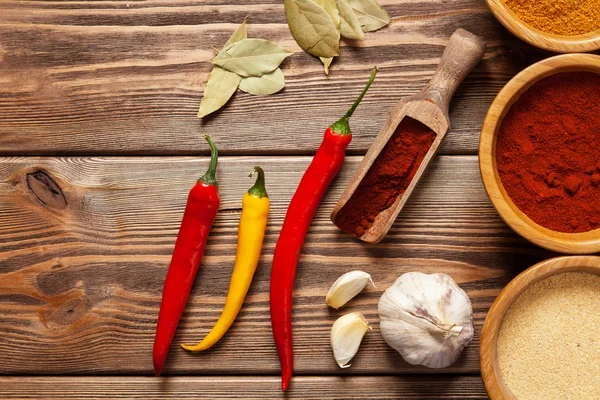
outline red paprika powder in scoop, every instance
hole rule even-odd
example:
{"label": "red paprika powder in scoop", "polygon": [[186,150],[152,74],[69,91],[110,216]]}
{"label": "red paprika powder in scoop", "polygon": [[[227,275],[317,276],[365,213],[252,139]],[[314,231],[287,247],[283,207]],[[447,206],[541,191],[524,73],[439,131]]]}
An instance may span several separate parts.
{"label": "red paprika powder in scoop", "polygon": [[496,165],[502,184],[508,195],[518,208],[536,223],[551,230],[568,233],[584,232],[600,228],[600,75],[584,71],[559,73],[540,80],[531,87],[512,105],[498,131],[496,150]]}
{"label": "red paprika powder in scoop", "polygon": [[435,133],[428,127],[415,119],[406,116],[400,123],[392,136],[376,159],[352,196],[337,214],[335,224],[343,230],[358,237],[362,236],[371,225],[378,214],[392,206],[395,202],[407,189],[436,137]]}

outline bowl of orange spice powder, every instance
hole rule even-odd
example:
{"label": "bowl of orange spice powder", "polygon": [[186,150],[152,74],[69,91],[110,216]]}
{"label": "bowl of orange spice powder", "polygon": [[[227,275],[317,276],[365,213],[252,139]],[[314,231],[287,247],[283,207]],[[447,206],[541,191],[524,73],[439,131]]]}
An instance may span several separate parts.
{"label": "bowl of orange spice powder", "polygon": [[486,0],[489,7],[496,18],[513,34],[523,40],[539,48],[562,53],[587,52],[600,49],[600,0]]}
{"label": "bowl of orange spice powder", "polygon": [[545,59],[525,69],[508,82],[492,103],[484,121],[480,138],[479,157],[480,170],[485,189],[502,219],[516,232],[533,243],[554,251],[573,254],[588,254],[600,251],[600,56],[585,54],[565,54]]}

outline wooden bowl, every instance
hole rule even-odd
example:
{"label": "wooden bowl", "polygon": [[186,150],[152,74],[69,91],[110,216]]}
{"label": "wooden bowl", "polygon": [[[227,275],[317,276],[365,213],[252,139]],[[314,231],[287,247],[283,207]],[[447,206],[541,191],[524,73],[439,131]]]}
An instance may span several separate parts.
{"label": "wooden bowl", "polygon": [[522,71],[506,84],[496,97],[489,109],[483,124],[480,140],[479,155],[480,170],[485,188],[493,204],[504,221],[516,232],[533,243],[553,251],[572,254],[588,254],[600,251],[600,229],[579,233],[566,233],[554,231],[541,226],[532,220],[515,205],[506,192],[501,182],[496,165],[496,142],[498,130],[507,112],[523,93],[539,80],[556,73],[571,71],[588,71],[600,74],[600,56],[587,54],[567,54],[549,58],[532,65]]}
{"label": "wooden bowl", "polygon": [[534,265],[517,276],[501,291],[488,312],[482,331],[480,345],[480,369],[485,388],[491,400],[516,399],[503,382],[497,358],[497,340],[504,316],[512,302],[527,288],[534,283],[555,274],[569,272],[585,272],[600,275],[600,257],[590,256],[565,256],[547,260]]}
{"label": "wooden bowl", "polygon": [[506,6],[504,0],[486,0],[488,6],[498,21],[514,35],[532,45],[543,49],[561,53],[588,52],[600,49],[600,30],[598,30],[584,34],[571,36],[565,36],[552,34],[541,31],[527,24],[517,17],[515,13]]}

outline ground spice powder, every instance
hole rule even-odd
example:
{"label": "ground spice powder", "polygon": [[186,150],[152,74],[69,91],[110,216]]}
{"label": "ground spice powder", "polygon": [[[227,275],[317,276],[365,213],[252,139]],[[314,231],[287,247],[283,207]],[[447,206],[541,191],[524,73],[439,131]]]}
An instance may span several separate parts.
{"label": "ground spice powder", "polygon": [[565,36],[570,36],[583,34],[595,31],[600,29],[600,0],[506,0],[505,3],[522,21],[541,31],[548,33]]}
{"label": "ground spice powder", "polygon": [[598,399],[600,395],[600,312],[600,276],[577,272],[558,274],[539,281],[528,288],[515,300],[508,310],[503,320],[498,339],[497,350],[498,361],[502,377],[506,385],[518,400],[559,399]]}
{"label": "ground spice powder", "polygon": [[496,165],[503,187],[517,207],[539,225],[556,231],[569,233],[589,231],[600,227],[600,75],[587,72],[566,72],[553,75],[538,82],[522,95],[508,112],[498,131],[496,154]]}
{"label": "ground spice powder", "polygon": [[388,142],[375,161],[357,188],[352,196],[337,214],[335,224],[343,230],[358,237],[362,236],[371,225],[377,215],[394,204],[397,198],[405,192],[437,135],[432,130],[420,122],[409,117],[405,117],[398,126]]}

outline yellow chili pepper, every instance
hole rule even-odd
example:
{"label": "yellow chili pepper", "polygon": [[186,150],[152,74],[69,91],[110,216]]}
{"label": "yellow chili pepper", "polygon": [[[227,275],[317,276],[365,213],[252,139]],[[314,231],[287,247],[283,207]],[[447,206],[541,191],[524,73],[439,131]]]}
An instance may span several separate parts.
{"label": "yellow chili pepper", "polygon": [[257,165],[250,174],[250,178],[256,171],[258,175],[255,183],[242,198],[242,209],[238,231],[238,238],[236,258],[230,282],[230,287],[221,316],[209,334],[198,344],[194,346],[181,345],[185,350],[194,351],[200,351],[208,349],[220,340],[232,324],[240,311],[249,288],[259,261],[266,227],[270,203],[265,187],[264,171]]}

